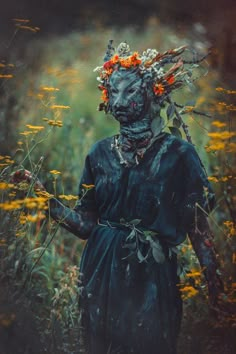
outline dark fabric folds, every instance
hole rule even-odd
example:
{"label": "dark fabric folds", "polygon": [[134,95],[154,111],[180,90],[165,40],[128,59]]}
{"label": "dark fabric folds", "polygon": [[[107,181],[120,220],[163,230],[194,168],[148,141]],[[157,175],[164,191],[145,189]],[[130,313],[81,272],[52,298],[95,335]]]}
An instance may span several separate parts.
{"label": "dark fabric folds", "polygon": [[[146,354],[176,354],[176,344],[181,318],[181,300],[177,285],[178,281],[176,256],[166,257],[165,263],[159,264],[152,259],[141,263],[129,256],[128,250],[124,246],[130,230],[123,228],[97,225],[89,236],[81,261],[80,303],[81,313],[81,336],[87,354]],[[130,168],[122,166],[113,148],[114,138],[107,138],[95,144],[87,156],[79,190],[80,198],[74,210],[78,213],[87,210],[96,214],[100,220],[109,220],[118,225],[121,219],[131,223],[135,218],[140,220],[139,226],[144,230],[155,231],[162,245],[169,247],[175,246],[184,241],[195,220],[195,208],[197,203],[205,210],[210,211],[214,202],[214,196],[203,167],[193,146],[169,134],[165,133],[148,149],[139,164]],[[94,184],[94,187],[86,191],[85,185]]]}

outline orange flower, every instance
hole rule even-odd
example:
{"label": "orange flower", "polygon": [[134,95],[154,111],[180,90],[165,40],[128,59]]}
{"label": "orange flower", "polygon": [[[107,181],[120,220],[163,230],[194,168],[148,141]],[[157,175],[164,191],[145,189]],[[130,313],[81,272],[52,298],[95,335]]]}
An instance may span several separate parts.
{"label": "orange flower", "polygon": [[134,52],[130,58],[130,62],[131,62],[133,66],[137,66],[137,65],[141,64],[141,59],[138,58],[139,54],[138,52]]}
{"label": "orange flower", "polygon": [[119,62],[119,58],[118,54],[116,54],[110,59],[110,63],[114,65],[115,64]]}
{"label": "orange flower", "polygon": [[169,76],[166,80],[167,81],[169,85],[171,85],[175,82],[175,78],[173,74]]}
{"label": "orange flower", "polygon": [[165,91],[165,89],[163,85],[161,84],[155,84],[153,88],[155,95],[162,95]]}
{"label": "orange flower", "polygon": [[104,102],[108,102],[109,98],[108,97],[108,93],[107,89],[104,88],[102,91],[102,95],[101,98]]}
{"label": "orange flower", "polygon": [[120,65],[125,68],[130,68],[132,65],[130,58],[126,58],[128,59],[120,59]]}

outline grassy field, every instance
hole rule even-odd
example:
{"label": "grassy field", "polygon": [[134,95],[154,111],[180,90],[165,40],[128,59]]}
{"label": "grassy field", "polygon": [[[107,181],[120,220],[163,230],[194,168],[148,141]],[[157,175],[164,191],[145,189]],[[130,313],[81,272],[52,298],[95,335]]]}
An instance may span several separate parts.
{"label": "grassy field", "polygon": [[[20,34],[23,45],[13,44],[11,53],[6,62],[2,61],[2,75],[13,75],[7,78],[0,75],[2,92],[0,99],[2,116],[0,137],[5,143],[4,152],[0,157],[0,187],[1,191],[0,210],[1,223],[0,246],[1,265],[0,272],[0,333],[1,343],[0,354],[35,353],[79,353],[78,336],[79,317],[77,280],[79,271],[78,266],[84,243],[56,225],[53,221],[45,218],[44,211],[47,200],[42,197],[36,197],[31,188],[25,196],[28,185],[11,186],[10,173],[20,168],[30,169],[38,176],[50,192],[72,207],[76,200],[78,184],[85,156],[94,142],[118,131],[118,126],[112,118],[96,110],[100,100],[100,91],[96,89],[96,74],[92,70],[102,63],[108,40],[113,37],[115,44],[126,40],[133,50],[142,51],[148,48],[156,48],[161,51],[187,44],[205,54],[208,43],[204,38],[198,39],[191,32],[178,34],[169,28],[160,24],[157,19],[152,19],[143,30],[133,28],[105,29],[98,26],[97,31],[76,32],[63,36],[44,39],[37,38],[37,32],[30,37]],[[212,114],[212,119],[200,116],[186,115],[186,121],[195,144],[208,171],[217,195],[217,206],[210,219],[215,235],[215,240],[220,256],[224,279],[229,301],[235,302],[235,281],[234,266],[236,262],[235,195],[236,176],[234,167],[236,150],[233,96],[235,92],[228,90],[218,72],[212,69],[210,58],[198,75],[194,87],[177,91],[174,100],[188,106],[194,103],[197,109]],[[209,315],[205,283],[199,271],[198,263],[189,243],[185,243],[180,258],[187,276],[181,278],[185,303],[182,329],[179,346],[179,354],[231,354],[235,345],[235,329],[234,318],[215,319]],[[164,108],[162,114],[166,118]]]}

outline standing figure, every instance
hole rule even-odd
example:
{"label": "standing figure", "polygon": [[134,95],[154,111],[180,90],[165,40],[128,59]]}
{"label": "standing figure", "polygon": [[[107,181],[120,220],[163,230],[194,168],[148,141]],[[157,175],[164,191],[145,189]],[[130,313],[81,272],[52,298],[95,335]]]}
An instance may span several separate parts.
{"label": "standing figure", "polygon": [[[99,108],[111,113],[120,124],[120,129],[117,135],[98,141],[91,149],[87,156],[79,188],[79,199],[73,211],[66,207],[55,198],[50,198],[50,215],[65,228],[82,239],[87,239],[80,266],[81,278],[80,286],[81,334],[85,354],[176,354],[177,339],[181,322],[182,304],[178,287],[177,262],[175,247],[183,242],[188,234],[208,283],[210,304],[216,305],[219,295],[224,289],[218,275],[216,257],[206,216],[212,210],[214,203],[214,196],[203,166],[192,144],[184,140],[164,131],[164,122],[160,115],[161,108],[166,104],[170,105],[167,114],[182,123],[175,106],[170,100],[170,93],[185,83],[187,79],[184,61],[179,56],[185,51],[184,47],[160,54],[155,50],[148,50],[141,55],[131,52],[127,43],[121,43],[115,52],[110,42],[103,67],[98,67],[100,86],[103,101]],[[92,187],[84,191],[84,185]]]}

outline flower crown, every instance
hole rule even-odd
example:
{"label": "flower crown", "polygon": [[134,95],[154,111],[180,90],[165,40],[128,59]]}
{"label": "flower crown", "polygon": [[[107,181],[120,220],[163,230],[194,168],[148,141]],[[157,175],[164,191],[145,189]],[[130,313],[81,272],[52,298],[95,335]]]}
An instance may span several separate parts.
{"label": "flower crown", "polygon": [[[176,124],[178,127],[182,126],[184,130],[184,124],[179,113],[177,112],[176,107],[182,107],[171,101],[170,96],[171,92],[185,85],[189,85],[194,81],[193,76],[194,69],[198,67],[200,62],[204,60],[206,56],[199,59],[186,60],[181,56],[186,50],[190,51],[185,45],[175,49],[171,49],[161,53],[154,49],[148,49],[141,54],[137,52],[131,53],[129,45],[126,43],[120,43],[116,50],[112,46],[113,41],[110,39],[104,59],[104,64],[101,66],[94,69],[94,71],[99,73],[97,79],[99,82],[98,88],[103,92],[101,96],[102,102],[99,106],[100,111],[104,110],[106,113],[109,112],[109,100],[108,85],[109,79],[113,72],[122,68],[129,70],[136,69],[146,82],[152,87],[153,97],[156,102],[160,104],[168,101],[167,115],[168,119],[175,115],[177,120]],[[191,110],[191,112],[196,113],[196,111]],[[190,111],[189,106],[187,111]],[[197,114],[201,114],[199,111]]]}

